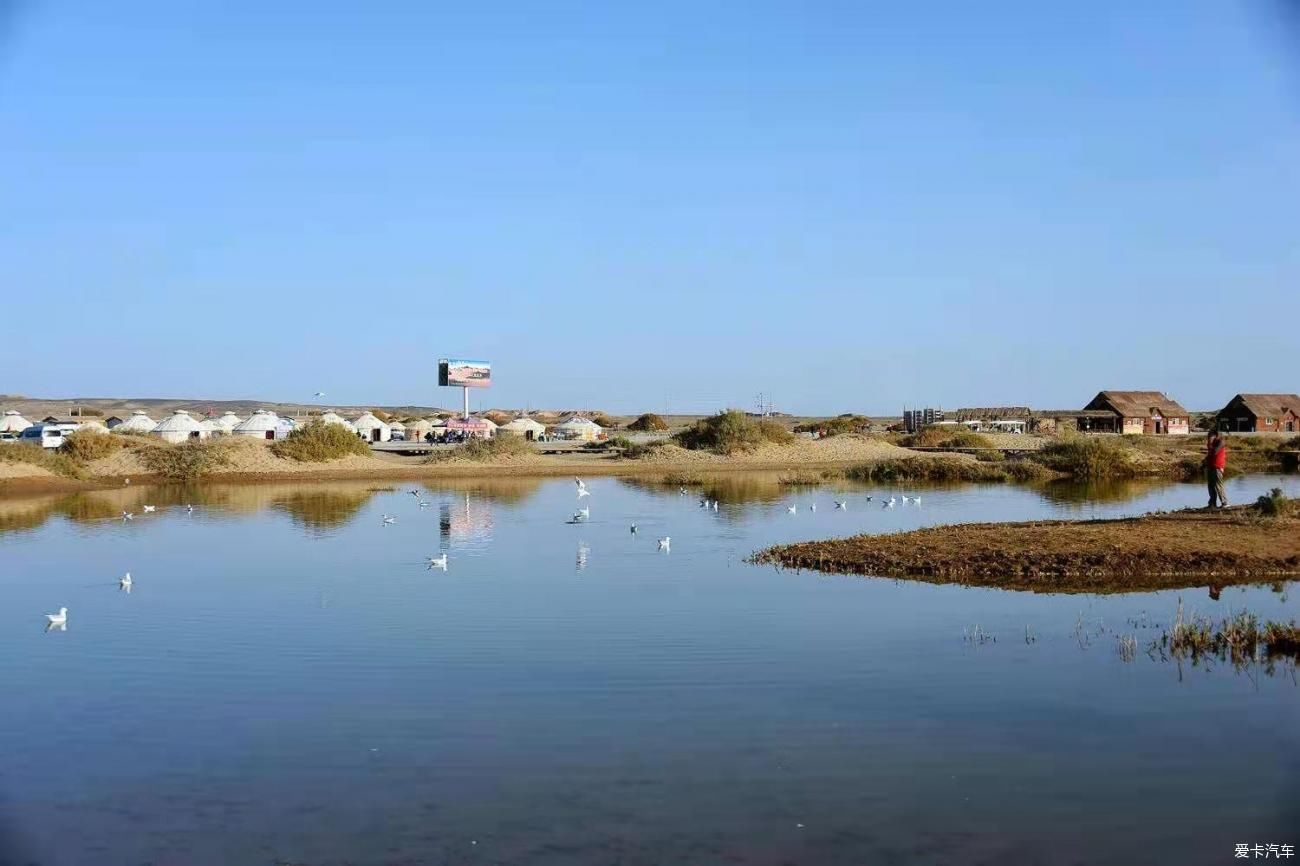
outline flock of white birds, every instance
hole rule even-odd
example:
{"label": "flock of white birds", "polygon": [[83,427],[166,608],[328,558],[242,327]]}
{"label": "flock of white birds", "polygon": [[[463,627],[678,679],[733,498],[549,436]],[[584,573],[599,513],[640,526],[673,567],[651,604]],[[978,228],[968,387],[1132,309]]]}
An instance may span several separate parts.
{"label": "flock of white birds", "polygon": [[[61,607],[57,613],[46,614],[47,630],[66,630],[69,608]],[[426,558],[427,568],[447,571],[449,565],[448,554],[444,553],[439,556]],[[576,509],[568,524],[580,524],[590,520],[590,505]],[[582,478],[575,478],[578,501],[590,497],[591,493]],[[699,507],[717,512],[719,508],[719,500],[704,497],[699,500]],[[132,576],[128,571],[118,582],[119,589],[129,594],[133,586]],[[664,552],[671,552],[671,536],[665,536],[657,539],[657,549]],[[429,507],[432,503],[423,499],[420,490],[411,489],[410,494],[417,499],[418,505],[421,509]],[[902,494],[901,504],[920,506],[921,497]],[[398,517],[384,513],[381,517],[381,527],[396,524]],[[891,495],[888,500],[882,500],[882,508],[891,509],[900,501]],[[835,510],[847,510],[849,504],[847,500],[834,500]],[[142,505],[143,513],[147,514],[156,513],[156,505]],[[121,516],[123,522],[134,520],[134,514],[124,510]],[[798,505],[791,504],[786,507],[788,514],[798,514]],[[807,507],[809,512],[816,513],[817,502],[810,502]],[[631,534],[638,534],[638,526],[634,523],[628,528]],[[679,487],[679,495],[687,496],[689,492],[685,487]],[[193,506],[186,504],[185,508],[188,513],[193,513]],[[865,496],[865,501],[872,502],[873,496]]]}

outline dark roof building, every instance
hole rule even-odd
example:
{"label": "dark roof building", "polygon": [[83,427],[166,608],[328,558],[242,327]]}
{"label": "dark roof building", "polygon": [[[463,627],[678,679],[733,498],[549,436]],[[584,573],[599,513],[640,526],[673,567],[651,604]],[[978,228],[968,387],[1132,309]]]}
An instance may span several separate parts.
{"label": "dark roof building", "polygon": [[1293,394],[1237,394],[1216,416],[1218,429],[1229,432],[1300,432],[1300,396]]}

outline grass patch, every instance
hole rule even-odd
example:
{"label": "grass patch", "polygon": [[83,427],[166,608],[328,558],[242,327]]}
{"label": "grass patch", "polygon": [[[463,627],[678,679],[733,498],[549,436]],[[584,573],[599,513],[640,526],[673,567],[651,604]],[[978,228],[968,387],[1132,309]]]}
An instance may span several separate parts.
{"label": "grass patch", "polygon": [[61,454],[79,463],[84,464],[110,456],[118,451],[129,446],[133,443],[124,437],[83,431],[78,431],[67,435],[58,450]]}
{"label": "grass patch", "polygon": [[787,444],[794,440],[793,434],[777,423],[769,420],[752,418],[737,410],[728,410],[696,422],[685,430],[678,433],[674,438],[680,446],[690,450],[701,450],[723,455],[728,455],[753,450],[766,443]]}
{"label": "grass patch", "polygon": [[928,426],[913,434],[901,437],[897,443],[904,447],[918,447],[955,449],[968,448],[993,448],[993,443],[985,437],[964,428]]}
{"label": "grass patch", "polygon": [[827,480],[825,473],[809,470],[805,470],[784,473],[779,477],[777,483],[784,486],[798,487],[803,486],[819,486]]}
{"label": "grass patch", "polygon": [[849,413],[825,420],[809,422],[794,426],[794,433],[811,433],[820,432],[825,436],[832,436],[850,433],[869,433],[873,425],[868,417]]}
{"label": "grass patch", "polygon": [[1107,438],[1074,436],[1049,444],[1035,455],[1035,459],[1051,469],[1081,479],[1093,480],[1134,477],[1142,474],[1131,450]]}
{"label": "grass patch", "polygon": [[604,413],[596,413],[589,419],[605,430],[613,430],[619,427],[618,423]]}
{"label": "grass patch", "polygon": [[1200,616],[1185,617],[1180,598],[1174,623],[1152,647],[1177,658],[1188,658],[1194,663],[1208,657],[1229,661],[1238,666],[1251,662],[1261,656],[1269,658],[1300,658],[1300,627],[1293,621],[1287,623],[1273,622],[1260,623],[1254,614],[1240,612],[1217,623]]}
{"label": "grass patch", "polygon": [[652,413],[644,413],[638,417],[628,425],[627,429],[632,431],[645,432],[659,432],[668,430],[669,426],[665,420],[659,415]]}
{"label": "grass patch", "polygon": [[1055,473],[1042,466],[1027,460],[1020,460],[991,463],[961,459],[948,459],[925,457],[906,457],[879,461],[849,468],[842,473],[847,479],[871,482],[1025,482],[1051,479]]}
{"label": "grass patch", "polygon": [[229,463],[226,443],[197,440],[190,440],[174,445],[162,443],[154,446],[141,448],[136,452],[147,469],[170,480],[187,482],[197,480]]}
{"label": "grass patch", "polygon": [[12,442],[0,445],[0,462],[23,463],[39,467],[61,476],[71,478],[81,478],[83,474],[81,466],[69,456],[33,443]]}
{"label": "grass patch", "polygon": [[338,424],[327,424],[314,420],[308,424],[292,431],[286,438],[273,442],[269,449],[275,456],[300,462],[326,462],[353,455],[370,455],[369,445],[351,430]]}
{"label": "grass patch", "polygon": [[425,463],[438,463],[458,459],[476,462],[489,462],[502,458],[537,454],[536,449],[522,437],[509,435],[484,439],[471,438],[453,450],[445,451],[435,451],[426,459]]}

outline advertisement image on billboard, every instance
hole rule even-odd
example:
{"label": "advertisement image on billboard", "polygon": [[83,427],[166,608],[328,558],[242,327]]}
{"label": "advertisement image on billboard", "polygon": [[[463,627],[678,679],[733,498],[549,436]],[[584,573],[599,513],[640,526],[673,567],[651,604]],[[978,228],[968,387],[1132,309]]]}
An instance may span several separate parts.
{"label": "advertisement image on billboard", "polygon": [[439,362],[439,385],[484,388],[489,387],[491,383],[491,364],[487,361],[459,359],[444,359]]}

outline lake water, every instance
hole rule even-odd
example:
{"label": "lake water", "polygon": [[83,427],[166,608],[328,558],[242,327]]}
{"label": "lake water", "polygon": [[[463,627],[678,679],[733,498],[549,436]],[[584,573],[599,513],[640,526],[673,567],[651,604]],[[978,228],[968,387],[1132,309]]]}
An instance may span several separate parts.
{"label": "lake water", "polygon": [[[679,864],[1230,863],[1236,843],[1300,843],[1300,691],[1292,669],[1178,664],[1144,652],[1178,605],[1217,618],[1245,608],[1265,618],[1297,618],[1292,585],[1110,596],[1042,595],[791,572],[745,564],[747,555],[772,543],[961,521],[1116,515],[1203,504],[1201,485],[1036,490],[1005,486],[925,489],[922,505],[883,510],[864,498],[889,489],[847,485],[792,491],[765,474],[717,481],[718,512],[698,508],[695,492],[599,478],[579,503],[572,480],[485,481],[450,485],[347,483],[140,489],[0,501],[0,864]],[[1244,477],[1230,482],[1229,497],[1242,502],[1279,483],[1300,496],[1297,478]],[[1129,662],[1116,650],[1116,633],[1136,635],[1142,650]],[[44,613],[69,607],[67,631],[44,632]],[[426,569],[425,558],[446,552],[448,571]],[[591,509],[588,523],[565,524],[579,504]],[[130,595],[116,588],[123,572],[134,575]]]}

